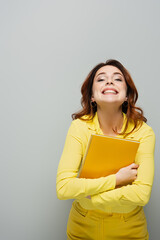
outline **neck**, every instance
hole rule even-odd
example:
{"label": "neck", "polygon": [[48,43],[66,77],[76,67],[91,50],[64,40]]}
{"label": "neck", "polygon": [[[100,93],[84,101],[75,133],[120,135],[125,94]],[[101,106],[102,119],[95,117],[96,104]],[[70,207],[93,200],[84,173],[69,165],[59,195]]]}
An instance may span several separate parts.
{"label": "neck", "polygon": [[97,113],[100,126],[101,129],[105,135],[118,135],[114,133],[113,129],[117,129],[118,132],[120,132],[123,125],[123,115],[122,110],[120,107],[119,109],[115,108],[111,107],[113,108],[104,108],[106,109],[101,108],[97,108]]}

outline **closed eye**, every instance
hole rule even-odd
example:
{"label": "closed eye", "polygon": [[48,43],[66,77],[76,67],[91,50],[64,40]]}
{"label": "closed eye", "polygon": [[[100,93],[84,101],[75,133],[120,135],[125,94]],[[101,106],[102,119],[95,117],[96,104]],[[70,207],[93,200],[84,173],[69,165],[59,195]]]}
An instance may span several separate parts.
{"label": "closed eye", "polygon": [[115,80],[119,81],[123,81],[120,79],[115,79]]}
{"label": "closed eye", "polygon": [[98,79],[97,82],[104,81],[104,79]]}

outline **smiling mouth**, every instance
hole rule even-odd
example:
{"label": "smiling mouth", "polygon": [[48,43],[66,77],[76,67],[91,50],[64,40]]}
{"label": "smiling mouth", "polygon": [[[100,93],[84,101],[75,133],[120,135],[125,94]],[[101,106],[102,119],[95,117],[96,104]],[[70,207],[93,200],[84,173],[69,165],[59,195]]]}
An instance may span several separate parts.
{"label": "smiling mouth", "polygon": [[106,90],[101,93],[103,94],[112,94],[116,95],[118,92],[114,90]]}

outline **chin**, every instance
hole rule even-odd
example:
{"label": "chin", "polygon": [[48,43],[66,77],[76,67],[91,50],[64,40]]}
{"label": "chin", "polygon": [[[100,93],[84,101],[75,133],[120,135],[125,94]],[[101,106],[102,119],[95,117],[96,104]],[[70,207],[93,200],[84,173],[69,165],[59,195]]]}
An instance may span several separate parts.
{"label": "chin", "polygon": [[118,102],[120,101],[116,102],[118,101],[108,100],[104,100],[106,101],[100,101],[98,102],[97,100],[97,105],[101,106],[99,107],[104,106],[108,106],[106,105],[111,106],[109,105],[115,106],[113,105],[120,107],[121,107],[124,101]]}

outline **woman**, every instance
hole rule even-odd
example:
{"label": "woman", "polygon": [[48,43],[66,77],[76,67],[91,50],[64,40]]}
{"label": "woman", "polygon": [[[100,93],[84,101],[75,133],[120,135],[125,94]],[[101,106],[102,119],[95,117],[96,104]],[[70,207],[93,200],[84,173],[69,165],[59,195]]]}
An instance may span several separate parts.
{"label": "woman", "polygon": [[[146,220],[143,208],[148,202],[150,197],[154,174],[154,156],[155,136],[151,127],[146,124],[147,119],[143,115],[143,110],[135,106],[138,97],[138,93],[131,77],[129,73],[121,63],[114,59],[110,59],[105,63],[101,63],[94,67],[87,77],[83,84],[81,89],[82,97],[81,101],[82,105],[82,110],[72,115],[73,119],[67,135],[64,148],[59,165],[57,175],[57,195],[59,199],[75,199],[72,205],[68,221],[67,230],[67,239],[71,240],[76,239],[94,240],[101,239],[114,240],[125,239],[135,239],[144,240],[149,239]],[[140,143],[135,159],[135,163],[121,169],[115,174],[95,179],[86,179],[77,177],[89,138],[92,133],[129,139],[138,140]]]}

